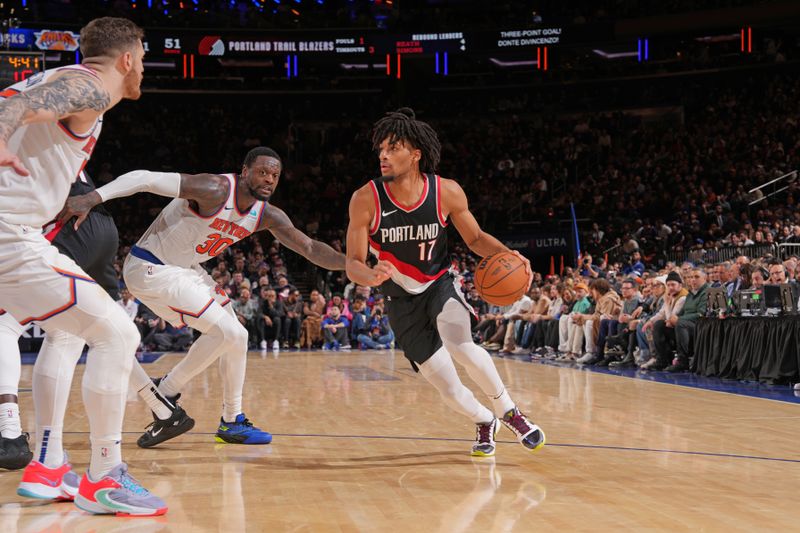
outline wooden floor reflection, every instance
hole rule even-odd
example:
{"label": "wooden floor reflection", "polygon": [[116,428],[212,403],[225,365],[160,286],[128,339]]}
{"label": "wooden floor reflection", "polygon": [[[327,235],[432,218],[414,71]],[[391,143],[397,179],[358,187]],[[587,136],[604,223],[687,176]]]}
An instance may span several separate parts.
{"label": "wooden floor reflection", "polygon": [[[216,367],[197,377],[184,394],[183,405],[198,421],[193,432],[153,450],[139,450],[134,442],[150,417],[142,402],[130,401],[126,417],[124,455],[142,484],[166,499],[171,509],[165,517],[130,519],[87,516],[70,505],[30,502],[15,495],[19,472],[0,472],[0,532],[245,531],[526,531],[687,530],[725,531],[796,530],[800,521],[795,495],[800,483],[800,409],[797,405],[509,360],[496,361],[514,399],[547,431],[548,445],[536,455],[527,453],[503,430],[495,459],[473,460],[468,455],[474,430],[470,423],[443,406],[434,390],[411,370],[400,353],[254,352],[249,355],[245,407],[248,418],[276,435],[272,446],[215,445],[212,436],[218,422],[221,390]],[[88,460],[86,422],[80,399],[81,366],[73,386],[74,402],[67,413],[65,444],[80,472]],[[180,356],[171,354],[146,367],[152,376],[163,374]],[[32,428],[31,393],[21,393],[24,424]],[[22,387],[29,387],[31,367],[25,366]]]}

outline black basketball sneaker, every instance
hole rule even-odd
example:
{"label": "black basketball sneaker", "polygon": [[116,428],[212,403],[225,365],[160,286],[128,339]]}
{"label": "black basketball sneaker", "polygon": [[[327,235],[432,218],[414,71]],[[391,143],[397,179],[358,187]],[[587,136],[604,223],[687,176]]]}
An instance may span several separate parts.
{"label": "black basketball sneaker", "polygon": [[153,413],[154,421],[146,427],[145,432],[137,441],[137,445],[143,448],[147,448],[155,446],[165,441],[176,437],[190,430],[194,427],[195,423],[194,419],[188,416],[184,409],[177,404],[180,394],[173,397],[163,397],[157,388],[162,378],[153,378],[154,385],[152,392],[171,409],[172,413],[170,417],[164,420],[160,419]]}
{"label": "black basketball sneaker", "polygon": [[32,459],[33,455],[30,449],[28,441],[29,437],[27,433],[23,433],[18,437],[13,439],[9,438],[0,437],[0,468],[11,470],[16,470],[24,468]]}

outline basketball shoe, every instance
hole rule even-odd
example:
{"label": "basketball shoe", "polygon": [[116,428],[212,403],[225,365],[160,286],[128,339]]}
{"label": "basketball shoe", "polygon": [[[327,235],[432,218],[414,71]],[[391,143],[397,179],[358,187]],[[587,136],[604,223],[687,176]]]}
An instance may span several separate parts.
{"label": "basketball shoe", "polygon": [[31,498],[42,499],[54,499],[60,501],[72,501],[77,493],[81,479],[72,469],[65,452],[64,453],[64,462],[59,468],[50,468],[37,461],[32,461],[24,468],[22,479],[17,490],[18,495]]}
{"label": "basketball shoe", "polygon": [[188,416],[184,409],[177,404],[180,394],[170,397],[163,396],[157,389],[163,378],[153,378],[152,380],[156,388],[156,398],[166,405],[172,412],[171,416],[167,419],[162,420],[153,412],[153,422],[145,428],[145,432],[137,441],[138,446],[144,448],[152,447],[165,441],[176,437],[190,430],[195,426],[195,420]]}
{"label": "basketball shoe", "polygon": [[75,500],[76,507],[93,514],[115,514],[119,516],[157,516],[165,514],[168,508],[165,502],[142,487],[128,472],[127,464],[123,462],[118,465],[98,481],[92,481],[88,473],[83,476]]}
{"label": "basketball shoe", "polygon": [[216,441],[222,443],[245,444],[269,444],[272,439],[272,435],[254,426],[246,417],[244,413],[240,413],[233,422],[226,422],[222,418],[215,436]]}
{"label": "basketball shoe", "polygon": [[495,455],[495,447],[496,449],[495,439],[500,428],[500,421],[495,417],[490,423],[482,423],[476,424],[476,441],[472,448],[471,455],[475,457],[490,457]]}
{"label": "basketball shoe", "polygon": [[532,452],[537,450],[544,446],[545,442],[545,435],[541,428],[529,420],[525,415],[520,412],[518,408],[515,407],[505,413],[502,419],[503,424],[516,435],[518,441],[528,450]]}
{"label": "basketball shoe", "polygon": [[194,427],[195,423],[194,419],[188,416],[186,412],[179,406],[175,405],[171,417],[165,420],[160,419],[153,413],[154,421],[146,427],[144,434],[141,435],[137,441],[138,446],[144,448],[152,447],[165,441],[176,437],[190,430]]}
{"label": "basketball shoe", "polygon": [[0,437],[0,468],[11,470],[18,470],[24,468],[31,460],[33,456],[29,446],[29,438],[27,433],[23,433],[19,437],[12,439],[10,438]]}

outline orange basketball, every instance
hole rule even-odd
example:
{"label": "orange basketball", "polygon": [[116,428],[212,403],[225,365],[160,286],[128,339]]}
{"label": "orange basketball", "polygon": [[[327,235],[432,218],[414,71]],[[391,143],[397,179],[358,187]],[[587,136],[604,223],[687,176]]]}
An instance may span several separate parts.
{"label": "orange basketball", "polygon": [[478,265],[475,274],[475,286],[482,299],[491,304],[503,306],[512,304],[524,295],[528,287],[528,276],[525,270],[525,265],[519,257],[509,252],[502,252],[483,258]]}

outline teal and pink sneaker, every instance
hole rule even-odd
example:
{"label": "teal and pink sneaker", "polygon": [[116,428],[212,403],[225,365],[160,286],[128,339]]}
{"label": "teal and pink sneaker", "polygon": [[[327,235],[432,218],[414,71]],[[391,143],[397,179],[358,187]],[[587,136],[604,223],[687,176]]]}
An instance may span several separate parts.
{"label": "teal and pink sneaker", "polygon": [[128,473],[128,469],[126,463],[121,463],[98,481],[91,480],[89,473],[83,476],[75,501],[76,506],[83,510],[93,514],[114,514],[118,516],[157,516],[165,514],[168,509],[165,502],[145,489]]}
{"label": "teal and pink sneaker", "polygon": [[37,461],[31,461],[23,471],[22,479],[17,490],[18,495],[30,498],[43,499],[51,499],[61,501],[72,501],[77,493],[80,481],[80,477],[72,469],[65,452],[63,464],[57,468],[50,468]]}

